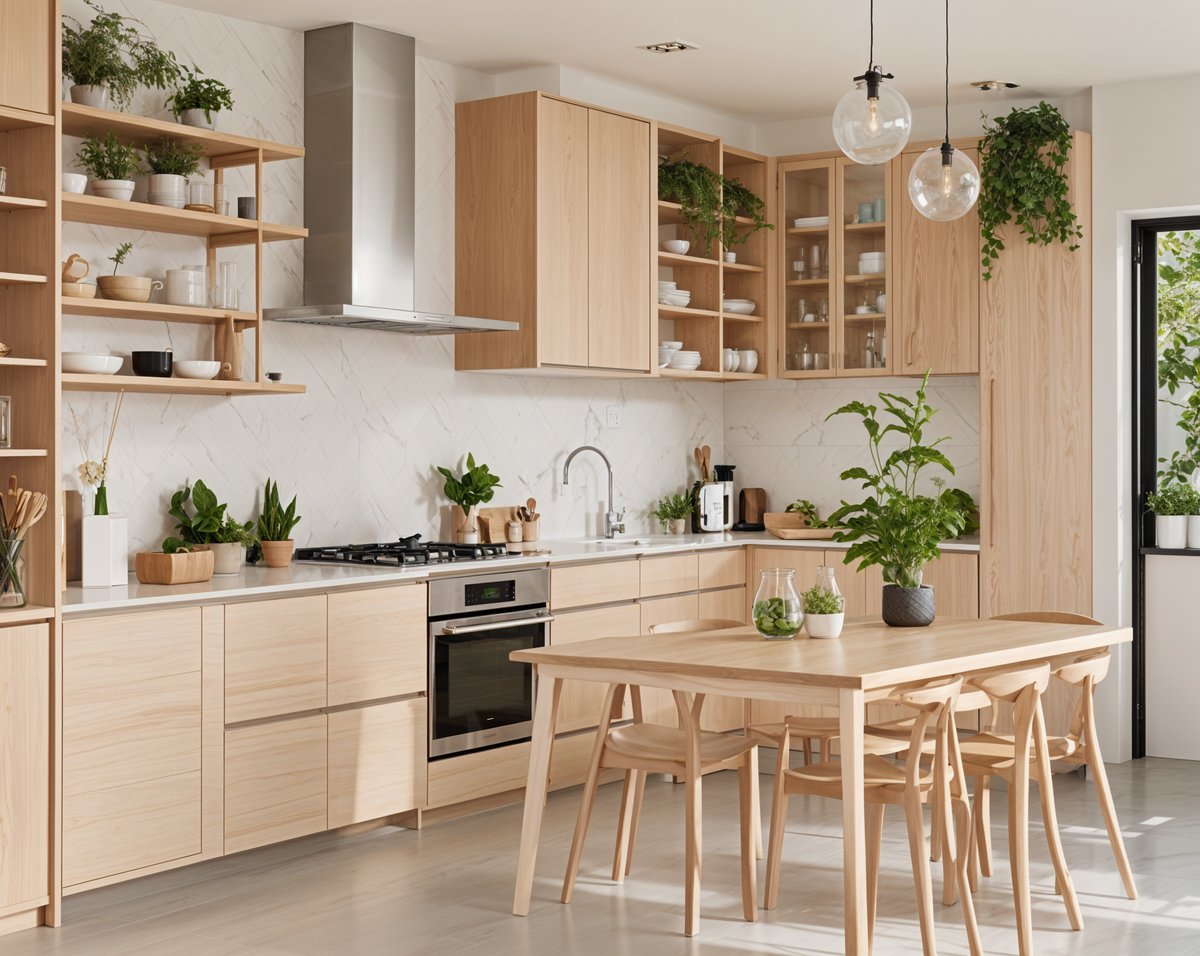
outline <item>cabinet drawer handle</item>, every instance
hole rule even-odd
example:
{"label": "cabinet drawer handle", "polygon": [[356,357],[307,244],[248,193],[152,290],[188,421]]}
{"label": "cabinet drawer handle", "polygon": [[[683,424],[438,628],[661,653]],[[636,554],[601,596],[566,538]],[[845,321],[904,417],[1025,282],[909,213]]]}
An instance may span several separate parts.
{"label": "cabinet drawer handle", "polygon": [[987,418],[988,430],[988,485],[987,489],[989,522],[987,532],[989,547],[993,538],[995,521],[995,500],[996,496],[994,492],[995,478],[995,402],[996,380],[992,376],[989,380],[988,395],[988,414]]}

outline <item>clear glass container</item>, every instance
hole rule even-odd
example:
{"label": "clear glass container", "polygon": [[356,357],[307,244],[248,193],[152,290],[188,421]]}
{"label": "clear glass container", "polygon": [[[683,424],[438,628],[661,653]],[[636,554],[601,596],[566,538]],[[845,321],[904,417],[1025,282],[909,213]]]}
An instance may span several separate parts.
{"label": "clear glass container", "polygon": [[11,537],[0,541],[0,608],[17,608],[26,606],[25,583],[25,564],[22,554],[24,538]]}
{"label": "clear glass container", "polygon": [[842,594],[836,580],[834,566],[821,566],[818,567],[814,586],[824,589],[838,596],[842,596]]}
{"label": "clear glass container", "polygon": [[804,619],[801,602],[794,583],[795,569],[763,569],[753,605],[753,622],[760,635],[769,640],[790,640],[800,631]]}

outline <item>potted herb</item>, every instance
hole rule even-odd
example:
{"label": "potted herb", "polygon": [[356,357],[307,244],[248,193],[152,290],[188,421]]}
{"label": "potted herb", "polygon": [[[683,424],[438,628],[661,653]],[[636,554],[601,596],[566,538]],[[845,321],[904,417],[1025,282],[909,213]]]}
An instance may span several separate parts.
{"label": "potted herb", "polygon": [[[942,495],[932,496],[917,493],[921,471],[932,465],[953,474],[954,466],[937,447],[948,440],[945,436],[926,443],[924,433],[936,411],[926,402],[927,370],[914,400],[882,391],[878,396],[891,420],[885,424],[878,419],[879,406],[856,401],[843,406],[827,417],[846,414],[859,416],[867,433],[871,467],[856,466],[841,473],[841,480],[860,481],[867,496],[859,503],[844,502],[830,517],[828,522],[844,526],[832,536],[837,541],[850,543],[844,562],[859,561],[858,569],[877,564],[883,569],[883,620],[891,626],[927,626],[935,617],[934,588],[922,584],[923,565],[939,556],[939,542],[958,535],[965,527],[965,517],[958,503]],[[897,436],[903,442],[891,452],[882,446],[889,436]]]}
{"label": "potted herb", "polygon": [[148,178],[148,199],[149,203],[182,209],[186,202],[187,179],[197,173],[203,149],[201,144],[185,144],[171,138],[163,138],[154,144],[148,144],[145,148],[146,161],[150,171]]}
{"label": "potted herb", "polygon": [[201,78],[200,70],[188,69],[183,84],[166,100],[166,105],[180,122],[189,126],[211,129],[216,128],[212,113],[231,110],[234,104],[231,90],[218,80],[211,78]]}
{"label": "potted herb", "polygon": [[117,276],[117,270],[126,260],[134,247],[132,242],[124,242],[119,245],[113,255],[107,258],[115,264],[112,275],[97,277],[97,285],[104,298],[130,302],[148,302],[153,290],[162,288],[162,282],[147,276]]}
{"label": "potted herb", "polygon": [[467,453],[465,470],[458,477],[448,468],[439,466],[435,469],[445,478],[443,489],[445,495],[458,509],[455,515],[455,531],[461,543],[471,544],[478,543],[477,507],[492,500],[495,487],[500,487],[500,478],[490,472],[486,464],[476,464],[472,454]]}
{"label": "potted herb", "polygon": [[1157,490],[1147,495],[1146,506],[1155,515],[1156,535],[1156,544],[1158,548],[1182,549],[1188,546],[1189,516],[1200,515],[1200,494],[1190,485],[1181,481],[1173,481],[1164,484]]}
{"label": "potted herb", "polygon": [[142,21],[106,11],[93,0],[84,0],[97,13],[86,27],[73,16],[64,15],[62,29],[62,73],[72,80],[71,97],[73,102],[103,109],[107,108],[110,98],[119,109],[126,109],[140,85],[167,90],[182,80],[183,69],[172,53],[163,50],[138,29],[146,26]]}
{"label": "potted herb", "polygon": [[810,638],[827,639],[834,639],[840,636],[844,622],[844,597],[822,586],[816,586],[802,593],[802,608],[804,615],[804,627]]}
{"label": "potted herb", "polygon": [[675,535],[681,535],[685,533],[688,525],[687,519],[693,512],[693,501],[691,495],[685,492],[677,494],[668,495],[661,500],[655,509],[651,512],[652,516],[658,520],[662,531]]}
{"label": "potted herb", "polygon": [[296,513],[297,500],[295,496],[286,508],[282,506],[277,484],[268,478],[265,485],[262,510],[257,525],[257,536],[260,542],[264,561],[268,568],[286,567],[290,564],[294,543],[292,532],[301,519]]}
{"label": "potted herb", "polygon": [[[175,519],[177,536],[168,537],[163,545],[163,552],[174,553],[187,545],[212,550],[214,557],[214,574],[238,573],[245,557],[245,549],[257,543],[251,522],[241,523],[227,514],[227,505],[221,502],[202,480],[198,479],[193,487],[187,485],[172,496],[168,514]],[[189,498],[194,513],[188,513]]]}
{"label": "potted herb", "polygon": [[[768,223],[765,218],[766,202],[739,181],[722,178],[721,239],[726,261],[736,262],[735,246],[745,243],[754,233],[762,229],[775,229],[774,224]],[[750,223],[738,222],[738,216],[749,219]]]}
{"label": "potted herb", "polygon": [[125,201],[131,200],[136,184],[131,177],[140,170],[140,152],[133,146],[121,142],[114,131],[110,130],[103,139],[90,135],[83,141],[77,154],[77,163],[93,177],[92,186],[94,194],[100,197]]}

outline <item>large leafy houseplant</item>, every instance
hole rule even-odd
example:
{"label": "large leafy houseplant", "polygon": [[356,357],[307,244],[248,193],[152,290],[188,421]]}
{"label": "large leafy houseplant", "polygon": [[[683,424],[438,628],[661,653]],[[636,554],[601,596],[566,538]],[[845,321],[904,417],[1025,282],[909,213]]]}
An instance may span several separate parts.
{"label": "large leafy houseplant", "polygon": [[[226,516],[227,505],[220,502],[215,494],[200,478],[194,485],[187,485],[172,496],[168,514],[176,520],[176,534],[167,538],[163,543],[163,551],[169,553],[177,552],[186,546],[208,544],[216,540],[216,536]],[[192,514],[188,509],[190,503]]]}
{"label": "large leafy houseplant", "polygon": [[[851,543],[844,563],[859,562],[859,569],[873,565],[881,566],[885,583],[908,589],[921,588],[923,565],[939,556],[939,542],[960,535],[966,523],[964,512],[956,498],[944,491],[932,496],[918,491],[921,472],[930,466],[954,474],[953,464],[937,447],[948,440],[947,436],[926,441],[926,429],[936,411],[926,401],[927,371],[913,400],[887,392],[878,393],[889,422],[879,420],[880,406],[856,401],[844,405],[827,417],[846,414],[859,416],[867,433],[871,467],[856,466],[841,473],[841,480],[859,481],[867,495],[860,503],[845,502],[829,517],[829,523],[843,527],[834,534],[835,541]],[[890,435],[899,439],[897,446],[891,449]]]}
{"label": "large leafy houseplant", "polygon": [[490,472],[488,465],[484,463],[476,464],[473,454],[467,453],[466,466],[459,476],[448,468],[436,465],[436,470],[444,479],[443,492],[447,498],[461,509],[462,515],[458,521],[456,530],[464,541],[471,542],[478,533],[476,522],[476,510],[480,504],[484,504],[492,500],[495,488],[500,486],[501,479]]}
{"label": "large leafy houseplant", "polygon": [[1012,220],[1022,229],[1028,243],[1045,245],[1057,241],[1076,249],[1082,232],[1069,198],[1069,183],[1065,171],[1071,149],[1071,130],[1064,117],[1055,107],[1043,101],[1032,107],[1015,109],[1006,115],[993,120],[984,119],[985,136],[980,144],[981,188],[978,208],[982,241],[983,279],[990,279],[992,266],[1005,246],[996,231]]}

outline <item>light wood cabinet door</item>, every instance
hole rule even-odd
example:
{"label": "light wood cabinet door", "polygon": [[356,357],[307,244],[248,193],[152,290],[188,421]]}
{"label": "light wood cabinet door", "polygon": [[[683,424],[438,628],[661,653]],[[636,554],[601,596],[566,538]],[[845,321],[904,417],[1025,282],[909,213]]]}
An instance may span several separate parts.
{"label": "light wood cabinet door", "polygon": [[225,719],[227,724],[318,709],[326,706],[327,662],[327,607],[325,594],[225,606]]}
{"label": "light wood cabinet door", "polygon": [[540,363],[583,367],[589,364],[589,108],[544,97],[539,98],[537,196],[538,235],[537,280],[538,321],[537,326]]}
{"label": "light wood cabinet door", "polygon": [[[947,552],[934,561],[928,563],[923,570],[923,583],[935,588],[936,613],[938,617],[979,618],[979,594],[978,555],[968,552]],[[852,576],[856,586],[863,590],[865,601],[865,614],[877,617],[882,613],[882,593],[883,583],[882,570],[877,566],[872,566]]]}
{"label": "light wood cabinet door", "polygon": [[0,628],[0,909],[45,898],[50,890],[48,870],[49,854],[48,850],[50,789],[50,704],[49,629],[44,623]]}
{"label": "light wood cabinet door", "polygon": [[[638,605],[632,603],[559,614],[550,626],[550,645],[557,646],[605,636],[631,636],[641,633],[641,613]],[[590,681],[565,680],[562,686],[555,730],[561,733],[597,726],[607,687],[604,683]],[[625,716],[630,716],[627,703]]]}
{"label": "light wood cabinet door", "polygon": [[335,828],[407,811],[423,806],[426,797],[427,735],[427,698],[421,697],[334,712],[328,716],[328,828]]}
{"label": "light wood cabinet door", "polygon": [[651,177],[650,128],[648,122],[593,109],[588,111],[588,363],[591,367],[644,371],[650,370],[651,304],[650,258],[647,254],[650,244]]}
{"label": "light wood cabinet door", "polygon": [[44,0],[21,0],[0,4],[0,106],[45,114],[53,110],[50,88],[58,89],[57,67],[53,56],[57,33],[57,4]]}
{"label": "light wood cabinet door", "polygon": [[[660,624],[683,620],[694,620],[699,618],[699,602],[697,594],[687,594],[640,601],[641,629],[649,641],[654,639],[650,632],[651,627]],[[671,692],[661,688],[643,687],[641,691],[643,706],[643,717],[646,722],[669,724],[673,726],[677,724],[678,714]]]}
{"label": "light wood cabinet door", "polygon": [[[902,374],[923,374],[927,369],[944,374],[973,374],[979,371],[980,234],[977,205],[957,221],[939,223],[921,215],[907,198],[899,203],[900,234],[895,255],[899,257],[898,302],[899,367]],[[905,151],[898,160],[900,184],[906,191],[908,174],[923,150]],[[978,165],[978,148],[960,147],[963,153]]]}
{"label": "light wood cabinet door", "polygon": [[798,593],[813,586],[818,568],[824,564],[826,554],[824,550],[793,547],[783,548],[761,547],[750,547],[748,551],[748,578],[746,586],[747,607],[749,611],[759,584],[761,572],[767,569],[779,568],[790,569],[796,571],[794,583]]}
{"label": "light wood cabinet door", "polygon": [[698,556],[693,553],[648,558],[644,557],[639,561],[640,587],[640,596],[644,598],[697,590],[698,583]]}
{"label": "light wood cabinet door", "polygon": [[225,853],[232,853],[321,831],[327,829],[327,717],[323,714],[228,729],[225,735]]}
{"label": "light wood cabinet door", "polygon": [[602,563],[570,565],[551,568],[551,607],[556,610],[594,605],[633,601],[639,596],[639,562],[634,559]]}
{"label": "light wood cabinet door", "polygon": [[746,550],[741,548],[698,552],[698,587],[702,590],[717,588],[735,587],[746,583]]}
{"label": "light wood cabinet door", "polygon": [[431,761],[428,766],[427,808],[435,808],[459,803],[525,787],[531,744],[524,742],[493,749]]}
{"label": "light wood cabinet door", "polygon": [[1075,252],[1063,244],[1029,245],[1013,223],[997,231],[1005,247],[981,288],[981,532],[980,609],[983,617],[1040,609],[1092,614],[1092,570],[1091,195],[1091,137],[1085,133],[1073,133],[1068,169],[1069,197],[1084,233]]}
{"label": "light wood cabinet door", "polygon": [[700,592],[697,596],[698,602],[698,619],[718,619],[749,622],[746,592],[745,586]]}
{"label": "light wood cabinet door", "polygon": [[425,584],[367,590],[329,593],[328,601],[328,706],[334,706],[423,692],[427,689],[427,589]]}

